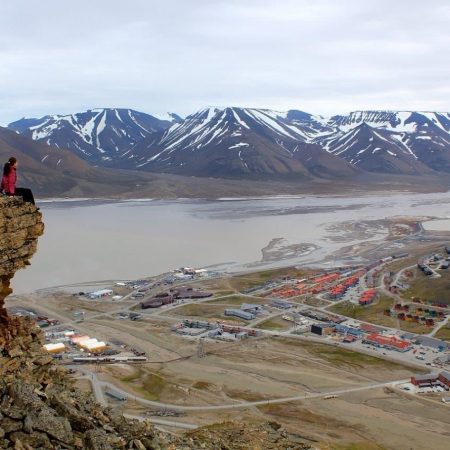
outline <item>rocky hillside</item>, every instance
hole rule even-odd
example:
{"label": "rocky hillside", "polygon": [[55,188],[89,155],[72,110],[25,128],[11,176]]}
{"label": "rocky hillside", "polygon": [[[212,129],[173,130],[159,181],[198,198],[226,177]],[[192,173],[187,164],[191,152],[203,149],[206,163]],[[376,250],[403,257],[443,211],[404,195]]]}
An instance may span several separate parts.
{"label": "rocky hillside", "polygon": [[72,380],[64,368],[55,364],[51,356],[42,351],[43,335],[38,327],[28,318],[8,316],[3,306],[5,297],[10,293],[9,282],[16,271],[26,266],[36,250],[37,240],[43,231],[42,216],[36,208],[15,198],[0,197],[0,274],[2,282],[0,299],[0,449],[13,448],[17,450],[85,449],[98,450],[121,449],[188,450],[247,449],[300,450],[309,448],[287,433],[275,423],[264,423],[257,425],[236,424],[231,422],[201,428],[182,436],[176,436],[159,431],[149,422],[126,419],[114,409],[102,407],[95,402],[93,396],[76,389]]}

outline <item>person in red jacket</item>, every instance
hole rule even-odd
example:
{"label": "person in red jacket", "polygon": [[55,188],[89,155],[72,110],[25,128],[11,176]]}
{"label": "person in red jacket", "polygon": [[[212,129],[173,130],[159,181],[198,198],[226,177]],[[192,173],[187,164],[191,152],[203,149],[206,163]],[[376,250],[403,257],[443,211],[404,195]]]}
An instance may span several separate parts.
{"label": "person in red jacket", "polygon": [[27,188],[16,188],[17,177],[17,173],[16,173],[18,162],[15,157],[11,157],[5,164],[3,170],[3,174],[0,189],[0,191],[10,196],[21,196],[24,202],[30,203],[34,205],[35,203],[33,194],[31,190]]}

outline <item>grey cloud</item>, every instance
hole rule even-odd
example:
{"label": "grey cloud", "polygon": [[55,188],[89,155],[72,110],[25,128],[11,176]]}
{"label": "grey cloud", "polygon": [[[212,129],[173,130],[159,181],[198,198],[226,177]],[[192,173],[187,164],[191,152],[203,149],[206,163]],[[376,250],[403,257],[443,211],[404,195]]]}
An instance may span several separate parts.
{"label": "grey cloud", "polygon": [[447,86],[450,73],[450,7],[446,1],[431,0],[426,3],[418,0],[368,0],[363,2],[354,0],[183,0],[149,1],[95,0],[29,2],[25,0],[0,3],[0,123],[6,123],[20,117],[72,112],[94,107],[130,107],[151,113],[170,111],[187,114],[206,105],[234,105],[266,107],[277,109],[297,108],[315,113],[330,114],[368,108],[450,110],[450,93]]}

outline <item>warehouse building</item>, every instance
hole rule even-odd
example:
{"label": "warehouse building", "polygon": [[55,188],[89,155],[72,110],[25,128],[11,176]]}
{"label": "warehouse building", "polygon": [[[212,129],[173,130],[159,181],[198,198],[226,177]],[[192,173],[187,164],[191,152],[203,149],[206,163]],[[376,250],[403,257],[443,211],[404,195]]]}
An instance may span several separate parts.
{"label": "warehouse building", "polygon": [[233,316],[244,319],[245,320],[252,320],[256,317],[255,314],[238,309],[225,309],[224,314],[227,316]]}
{"label": "warehouse building", "polygon": [[414,336],[414,342],[420,345],[436,349],[436,350],[443,351],[447,350],[449,348],[449,344],[447,342],[434,338],[426,336]]}
{"label": "warehouse building", "polygon": [[91,299],[97,299],[102,298],[107,296],[111,296],[113,294],[113,290],[107,289],[103,289],[101,290],[95,291],[88,294],[88,297]]}
{"label": "warehouse building", "polygon": [[334,329],[333,328],[332,324],[328,323],[322,323],[318,324],[312,324],[311,327],[311,333],[316,334],[320,336],[328,335],[332,333]]}
{"label": "warehouse building", "polygon": [[253,304],[243,303],[240,309],[244,311],[249,312],[256,315],[257,314],[262,312],[263,310],[263,306],[258,304]]}
{"label": "warehouse building", "polygon": [[335,331],[338,333],[346,336],[349,335],[353,336],[357,338],[362,337],[364,333],[363,331],[357,328],[351,327],[345,325],[339,324],[335,324],[334,327]]}
{"label": "warehouse building", "polygon": [[290,309],[292,306],[292,304],[284,300],[278,299],[273,299],[270,304],[271,304],[271,306],[282,309]]}
{"label": "warehouse building", "polygon": [[374,333],[369,335],[363,339],[363,343],[376,346],[377,347],[404,352],[410,350],[412,347],[410,342],[396,338],[395,336],[390,337],[377,334]]}

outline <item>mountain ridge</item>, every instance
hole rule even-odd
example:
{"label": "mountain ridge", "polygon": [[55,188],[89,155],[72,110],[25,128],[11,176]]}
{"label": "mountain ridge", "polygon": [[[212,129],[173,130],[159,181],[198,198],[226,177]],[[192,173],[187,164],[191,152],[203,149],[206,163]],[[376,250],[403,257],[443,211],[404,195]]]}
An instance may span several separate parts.
{"label": "mountain ridge", "polygon": [[[11,128],[36,140],[52,143],[61,148],[67,148],[91,164],[106,167],[190,176],[253,179],[290,179],[302,181],[318,178],[348,177],[363,172],[411,175],[424,175],[450,172],[450,113],[425,111],[357,110],[344,115],[322,116],[299,110],[278,111],[264,108],[217,107],[211,105],[183,118],[172,113],[173,122],[161,120],[147,114],[125,109],[98,109],[68,116],[46,116],[40,119],[23,119],[10,124]],[[84,139],[80,138],[80,129],[87,133]],[[78,132],[78,139],[72,139]]]}
{"label": "mountain ridge", "polygon": [[131,109],[121,108],[95,108],[79,113],[64,115],[49,115],[38,118],[24,118],[8,124],[9,128],[37,141],[42,141],[51,146],[68,149],[89,162],[97,164],[111,160],[121,147],[128,146],[157,131],[164,129],[174,122],[181,120],[180,116],[170,113],[163,119]]}

